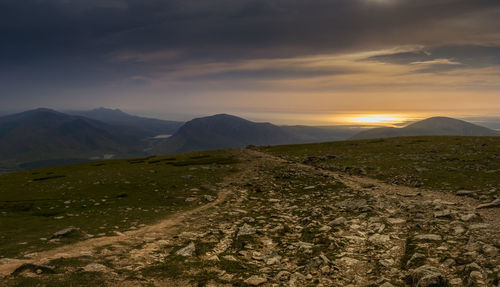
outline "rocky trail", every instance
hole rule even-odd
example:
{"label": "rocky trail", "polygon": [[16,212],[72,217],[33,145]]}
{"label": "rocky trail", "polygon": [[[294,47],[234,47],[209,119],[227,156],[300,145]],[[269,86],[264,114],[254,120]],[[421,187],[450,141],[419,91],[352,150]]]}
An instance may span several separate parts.
{"label": "rocky trail", "polygon": [[[252,150],[235,151],[242,160],[241,170],[218,186],[219,191],[217,199],[196,209],[166,219],[156,224],[116,236],[93,239],[32,255],[31,259],[5,261],[0,263],[0,275],[8,287],[20,276],[38,278],[54,278],[88,272],[96,274],[109,286],[401,286],[499,286],[500,208],[475,209],[479,203],[472,198],[445,193],[388,184],[372,179],[348,175],[291,162]],[[53,266],[61,258],[74,260],[58,269]]]}

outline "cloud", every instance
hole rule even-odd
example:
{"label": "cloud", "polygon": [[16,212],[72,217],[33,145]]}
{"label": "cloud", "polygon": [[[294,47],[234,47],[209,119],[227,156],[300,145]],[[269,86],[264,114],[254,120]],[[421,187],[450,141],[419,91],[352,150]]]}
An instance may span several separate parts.
{"label": "cloud", "polygon": [[408,105],[432,92],[436,101],[446,102],[452,94],[472,95],[474,90],[485,91],[484,99],[489,99],[494,88],[498,91],[500,56],[500,5],[497,0],[308,0],[215,0],[211,1],[201,0],[25,0],[0,2],[0,95],[3,105],[45,105],[49,102],[62,104],[120,103],[133,106],[170,107],[177,103],[225,105],[230,101],[222,97],[231,97],[234,106],[254,103],[262,95],[262,102],[291,109],[299,108],[299,102],[311,109],[315,105],[352,107],[356,104],[384,105],[378,102],[392,102]]}
{"label": "cloud", "polygon": [[441,46],[448,44],[500,44],[500,24],[498,20],[500,8],[497,0],[431,0],[411,1],[407,0],[383,1],[350,0],[340,1],[311,0],[306,2],[299,0],[245,0],[237,1],[217,0],[208,2],[204,0],[119,0],[97,1],[26,0],[22,1],[3,1],[0,5],[0,27],[3,37],[0,52],[12,61],[29,61],[39,59],[55,58],[66,55],[88,57],[98,57],[125,50],[139,55],[160,54],[166,51],[182,51],[190,59],[212,59],[223,60],[241,58],[291,57],[310,54],[370,50],[407,45]]}
{"label": "cloud", "polygon": [[420,61],[412,62],[409,64],[414,65],[424,66],[439,65],[462,65],[462,63],[453,61],[454,60],[448,59],[433,59],[435,60],[424,61]]}

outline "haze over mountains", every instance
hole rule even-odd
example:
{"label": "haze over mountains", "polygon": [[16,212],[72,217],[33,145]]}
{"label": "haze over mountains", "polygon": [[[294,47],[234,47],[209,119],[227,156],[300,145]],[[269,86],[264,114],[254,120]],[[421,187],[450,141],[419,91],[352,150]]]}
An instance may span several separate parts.
{"label": "haze over mountains", "polygon": [[193,119],[182,126],[173,136],[158,144],[152,151],[155,154],[177,153],[202,150],[244,147],[250,145],[268,145],[291,144],[344,140],[363,129],[356,127],[349,127],[335,126],[325,127],[303,126],[279,126],[268,123],[257,123],[231,115],[223,114],[217,114],[217,115]]}
{"label": "haze over mountains", "polygon": [[268,123],[258,123],[227,114],[222,114],[194,119],[185,123],[176,121],[167,121],[130,115],[119,110],[101,108],[89,111],[71,111],[64,113],[48,109],[38,109],[11,115],[0,117],[0,172],[39,167],[98,159],[121,157],[137,157],[150,155],[171,154],[203,150],[244,147],[250,145],[271,145],[309,143],[344,140],[406,136],[433,135],[482,136],[496,136],[498,132],[460,120],[440,117],[432,118],[415,123],[403,128],[378,128],[367,130],[361,127],[331,126],[320,127],[306,126],[279,126]]}
{"label": "haze over mountains", "polygon": [[141,117],[128,114],[118,109],[109,109],[100,107],[102,108],[85,111],[67,111],[66,113],[73,115],[77,115],[107,123],[116,127],[121,128],[122,132],[141,137],[153,137],[159,135],[171,135],[185,123],[178,121],[169,121],[150,118]]}
{"label": "haze over mountains", "polygon": [[435,136],[439,135],[462,136],[500,136],[499,132],[477,125],[464,121],[446,117],[432,117],[409,125],[405,127],[399,128],[390,127],[376,128],[360,132],[351,138],[352,140],[359,139],[385,138],[392,137],[415,136]]}
{"label": "haze over mountains", "polygon": [[12,164],[39,161],[60,160],[55,163],[63,162],[65,163],[111,153],[116,154],[128,154],[134,152],[133,148],[138,142],[137,138],[117,131],[111,126],[106,123],[79,116],[73,116],[47,109],[37,109],[17,114],[0,117],[0,158],[2,163],[8,162]]}

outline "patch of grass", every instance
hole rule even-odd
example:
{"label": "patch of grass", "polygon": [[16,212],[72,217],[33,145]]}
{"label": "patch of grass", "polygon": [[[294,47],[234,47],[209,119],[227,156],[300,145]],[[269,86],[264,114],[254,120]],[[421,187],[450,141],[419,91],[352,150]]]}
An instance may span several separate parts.
{"label": "patch of grass", "polygon": [[64,269],[68,267],[82,267],[88,264],[93,262],[93,258],[89,256],[80,256],[82,257],[62,258],[54,259],[50,261],[47,265],[55,267],[57,273],[62,272],[63,272]]}
{"label": "patch of grass", "polygon": [[[49,242],[53,233],[71,226],[79,228],[83,233],[96,236],[111,235],[116,231],[125,231],[133,227],[139,228],[141,224],[150,224],[171,214],[199,206],[203,195],[217,196],[217,189],[207,189],[202,186],[215,186],[235,171],[239,159],[230,151],[211,151],[209,152],[185,154],[172,157],[153,157],[138,159],[85,163],[0,175],[0,257],[20,257],[28,253],[41,251],[79,240],[83,238],[63,238],[58,242]],[[198,198],[198,200],[186,201],[188,197]]]}
{"label": "patch of grass", "polygon": [[254,266],[237,261],[226,260],[222,258],[218,264],[221,269],[224,270],[229,273],[236,274],[244,274],[253,272],[256,268]]}
{"label": "patch of grass", "polygon": [[257,149],[289,160],[327,169],[360,175],[365,175],[389,182],[411,185],[420,185],[425,188],[444,190],[451,190],[466,189],[483,191],[493,197],[500,194],[498,187],[500,183],[500,137],[470,137],[441,136],[437,137],[408,137],[371,140],[348,141],[314,144],[261,147]]}
{"label": "patch of grass", "polygon": [[214,281],[219,281],[218,278],[219,276],[217,272],[216,272],[203,270],[199,272],[191,275],[190,277],[190,281],[191,281],[198,284],[198,286],[206,286],[206,284],[213,280]]}
{"label": "patch of grass", "polygon": [[69,272],[69,273],[58,275],[60,276],[49,275],[51,276],[24,277],[17,277],[6,282],[6,286],[19,287],[38,287],[42,286],[59,287],[81,287],[106,286],[106,280],[105,276],[101,273],[93,272]]}
{"label": "patch of grass", "polygon": [[256,246],[254,245],[258,244],[258,241],[254,236],[250,235],[241,235],[243,236],[238,236],[234,239],[232,243],[231,248],[238,251],[244,249],[246,246],[251,245]]}
{"label": "patch of grass", "polygon": [[142,270],[143,276],[149,277],[170,278],[174,279],[178,278],[182,276],[186,270],[183,262],[186,258],[179,256],[173,256],[168,258],[163,262],[159,264],[150,265]]}

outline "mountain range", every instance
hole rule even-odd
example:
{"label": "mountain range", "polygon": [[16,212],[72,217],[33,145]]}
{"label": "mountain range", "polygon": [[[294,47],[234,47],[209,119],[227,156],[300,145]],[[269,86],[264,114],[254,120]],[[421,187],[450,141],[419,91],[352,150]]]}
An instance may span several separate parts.
{"label": "mountain range", "polygon": [[0,117],[0,158],[2,163],[8,162],[17,164],[31,162],[40,162],[42,166],[47,165],[54,160],[58,163],[62,160],[66,163],[81,160],[85,158],[96,157],[105,154],[132,154],[137,152],[134,148],[140,140],[136,137],[130,136],[116,131],[113,126],[102,122],[83,117],[70,115],[47,109],[36,109],[8,116]]}
{"label": "mountain range", "polygon": [[352,137],[353,140],[362,139],[385,138],[392,137],[417,136],[441,136],[445,135],[452,136],[500,136],[500,132],[464,121],[447,117],[433,117],[420,121],[419,121],[402,128],[388,127],[376,128],[360,132]]}
{"label": "mountain range", "polygon": [[130,115],[119,110],[100,108],[95,110],[85,111],[69,111],[64,113],[48,109],[37,109],[0,117],[0,173],[22,169],[26,169],[98,159],[104,159],[118,157],[130,157],[179,153],[203,150],[245,147],[249,145],[274,145],[322,142],[343,140],[426,135],[491,136],[499,135],[498,132],[460,120],[441,117],[430,118],[401,128],[378,128],[367,130],[361,127],[339,126],[279,126],[268,123],[258,123],[227,114],[222,114],[194,119],[185,123],[176,121],[167,121]]}
{"label": "mountain range", "polygon": [[172,136],[158,143],[151,151],[153,154],[165,154],[204,150],[228,148],[235,148],[244,147],[250,145],[269,145],[292,144],[308,143],[343,140],[348,138],[361,130],[359,127],[347,127],[337,126],[325,127],[303,126],[279,126],[268,123],[260,123],[254,122],[228,114],[218,114],[216,115],[194,119],[186,123]]}
{"label": "mountain range", "polygon": [[160,135],[173,135],[185,122],[161,120],[158,119],[141,117],[128,114],[118,109],[110,109],[100,107],[102,108],[84,111],[66,111],[67,114],[80,116],[99,121],[112,125],[123,133],[142,138],[153,137]]}

